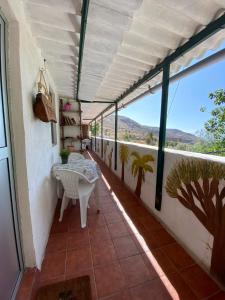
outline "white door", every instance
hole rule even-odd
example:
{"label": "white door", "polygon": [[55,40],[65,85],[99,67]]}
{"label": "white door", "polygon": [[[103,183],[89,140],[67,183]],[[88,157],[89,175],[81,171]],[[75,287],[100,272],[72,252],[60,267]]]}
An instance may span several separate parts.
{"label": "white door", "polygon": [[0,16],[0,92],[0,300],[7,300],[11,299],[18,281],[21,270],[20,250],[18,240],[18,226],[16,220],[16,208],[13,189],[13,179],[11,158],[9,129],[7,108],[7,104],[5,68],[5,40],[4,36],[5,32],[4,28],[5,24]]}

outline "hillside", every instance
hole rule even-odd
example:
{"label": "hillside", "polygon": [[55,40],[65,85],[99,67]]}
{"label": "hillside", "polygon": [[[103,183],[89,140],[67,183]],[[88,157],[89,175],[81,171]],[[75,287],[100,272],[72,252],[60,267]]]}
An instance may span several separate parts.
{"label": "hillside", "polygon": [[[159,128],[157,127],[152,127],[144,125],[142,125],[131,119],[127,117],[122,116],[118,116],[118,131],[119,137],[123,137],[125,133],[128,133],[137,138],[135,139],[141,140],[145,140],[146,136],[148,133],[152,133],[156,138],[158,138],[159,132]],[[178,129],[167,129],[167,140],[172,141],[190,144],[194,144],[197,140],[198,139],[195,135],[182,131]],[[112,115],[104,119],[104,134],[108,136],[112,136],[114,128],[114,116]]]}

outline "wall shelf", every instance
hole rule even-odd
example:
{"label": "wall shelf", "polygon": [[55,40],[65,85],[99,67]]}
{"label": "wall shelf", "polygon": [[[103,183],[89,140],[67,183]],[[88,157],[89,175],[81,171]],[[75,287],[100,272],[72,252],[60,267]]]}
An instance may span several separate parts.
{"label": "wall shelf", "polygon": [[[81,116],[81,112],[82,114],[80,103],[77,101],[73,101],[69,100],[62,98],[64,99],[60,99],[60,106],[59,110],[60,116],[60,124],[61,142],[61,146],[62,148],[66,148],[70,146],[74,143],[73,147],[75,147],[77,151],[82,150],[81,139],[81,138],[73,137],[75,136],[79,136],[81,137],[82,131]],[[72,105],[71,110],[66,110],[65,111],[64,106],[66,102],[70,102]],[[67,120],[66,124],[64,123],[65,119]],[[76,121],[77,119],[78,123],[72,123]],[[66,114],[69,113],[70,117]]]}

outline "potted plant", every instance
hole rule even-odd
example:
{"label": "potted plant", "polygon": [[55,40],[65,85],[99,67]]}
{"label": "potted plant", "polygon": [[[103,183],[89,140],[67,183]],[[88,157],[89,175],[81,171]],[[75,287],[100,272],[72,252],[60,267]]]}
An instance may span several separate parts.
{"label": "potted plant", "polygon": [[62,164],[66,164],[68,162],[68,158],[70,153],[70,151],[66,149],[62,149],[60,152],[60,156],[62,161]]}
{"label": "potted plant", "polygon": [[64,110],[66,111],[70,111],[72,107],[72,105],[68,100],[64,105]]}

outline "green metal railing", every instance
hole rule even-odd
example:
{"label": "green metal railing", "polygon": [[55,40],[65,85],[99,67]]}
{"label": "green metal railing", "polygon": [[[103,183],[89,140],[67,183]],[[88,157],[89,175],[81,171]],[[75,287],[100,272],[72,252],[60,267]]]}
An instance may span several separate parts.
{"label": "green metal railing", "polygon": [[[162,195],[163,176],[164,170],[164,152],[166,133],[167,108],[168,100],[168,93],[170,73],[170,65],[179,58],[198,45],[220,30],[225,28],[225,13],[222,16],[208,24],[204,29],[193,36],[185,43],[181,46],[176,49],[173,53],[168,56],[151,70],[141,78],[137,81],[123,93],[105,109],[92,120],[96,122],[96,119],[103,116],[107,111],[115,106],[115,158],[114,156],[115,162],[114,169],[117,170],[117,141],[118,119],[118,106],[119,102],[131,93],[142,85],[150,80],[156,76],[161,72],[163,72],[162,86],[161,105],[160,123],[158,152],[157,171],[156,193],[155,200],[155,208],[159,210],[161,209]],[[184,71],[179,72],[184,74]],[[179,76],[179,73],[174,76]],[[194,69],[193,65],[191,69]],[[96,143],[96,136],[95,141]]]}

